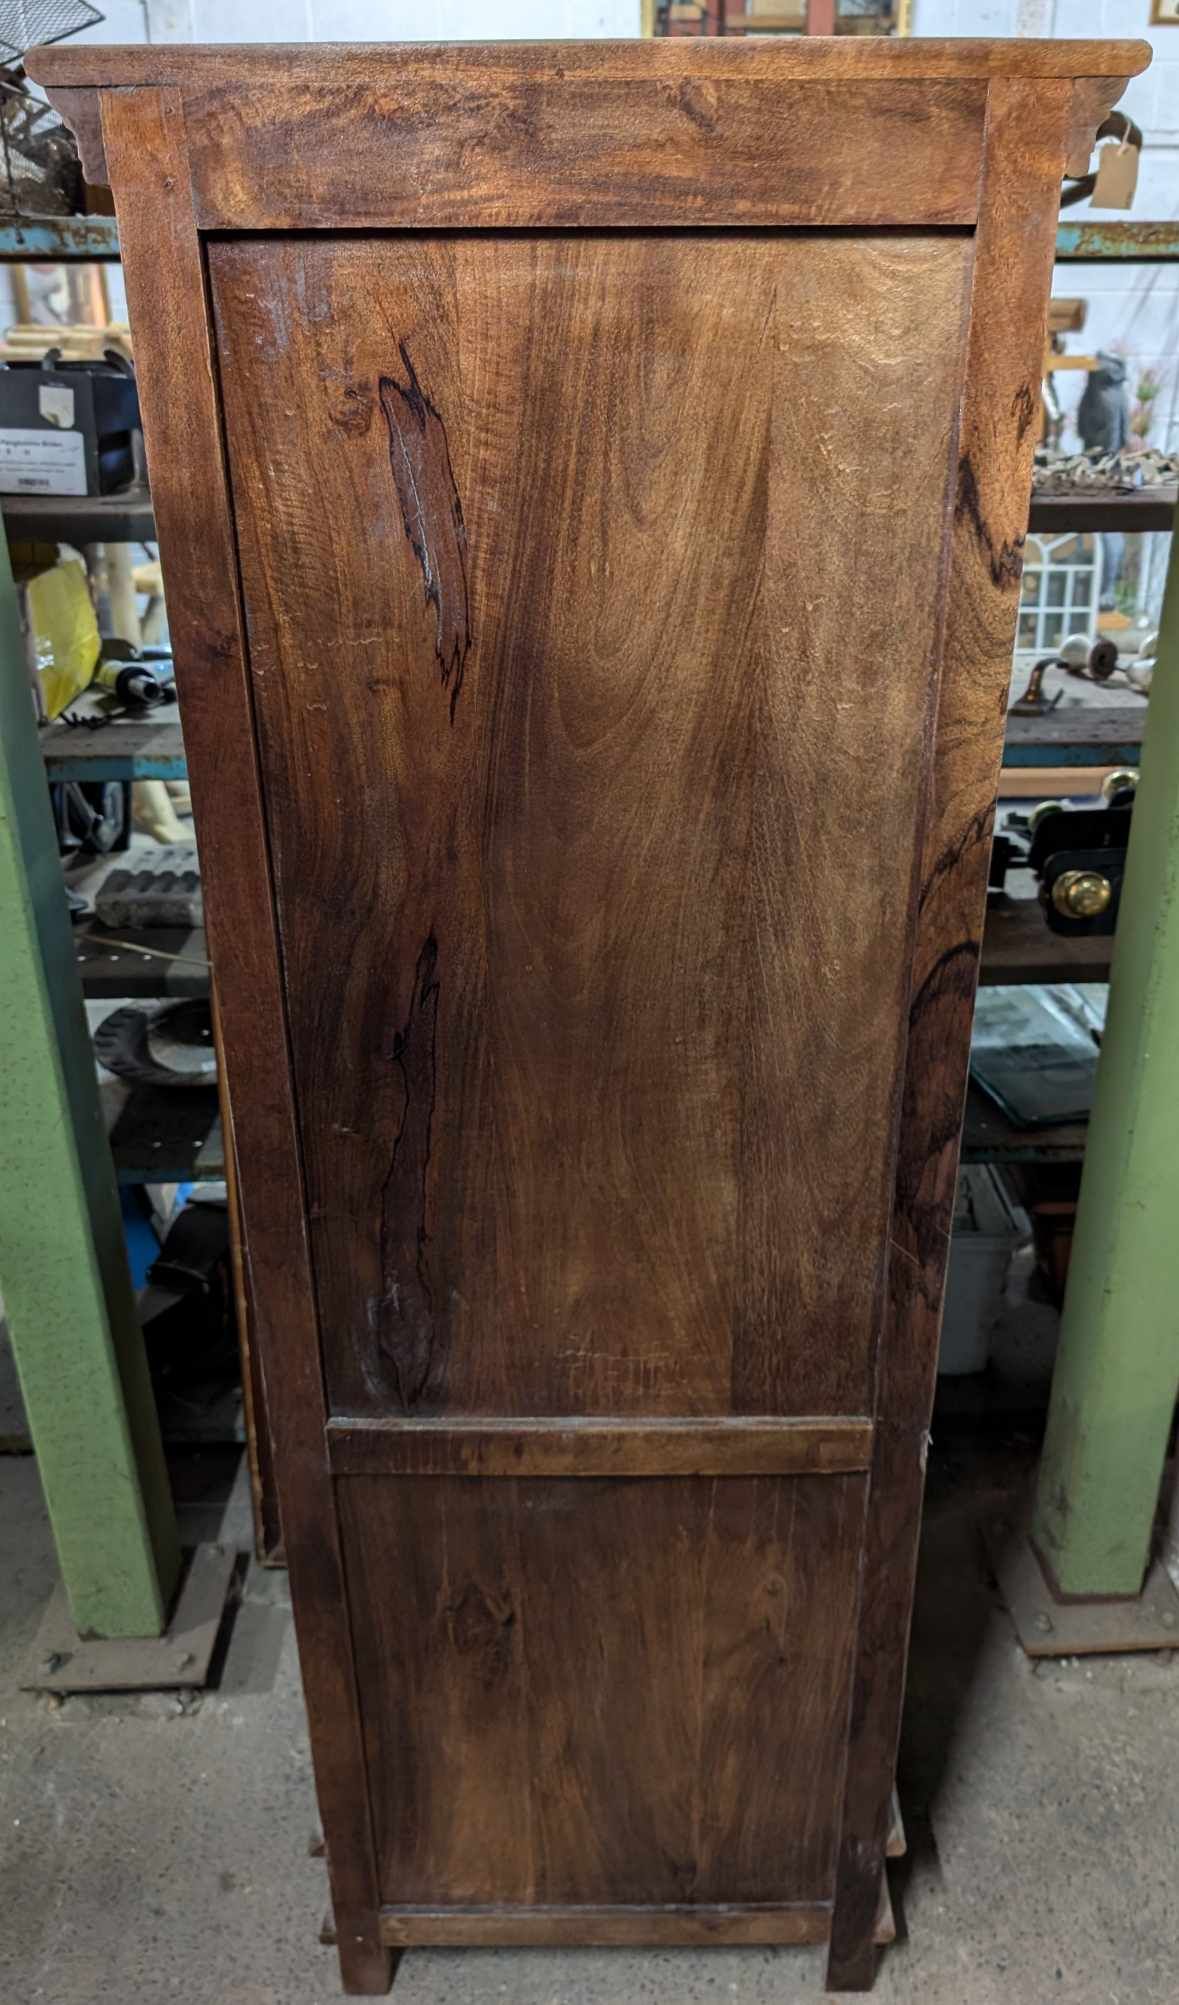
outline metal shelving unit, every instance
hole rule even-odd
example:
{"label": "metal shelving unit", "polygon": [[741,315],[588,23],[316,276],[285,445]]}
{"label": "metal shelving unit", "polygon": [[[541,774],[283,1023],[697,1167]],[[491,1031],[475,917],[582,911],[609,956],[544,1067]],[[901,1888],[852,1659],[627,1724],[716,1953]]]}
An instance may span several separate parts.
{"label": "metal shelving unit", "polygon": [[[118,261],[119,249],[117,222],[113,216],[89,216],[25,218],[0,224],[0,261]],[[1062,262],[1093,262],[1111,260],[1144,263],[1179,260],[1179,222],[1110,222],[1087,219],[1061,222],[1057,232],[1057,261]]]}
{"label": "metal shelving unit", "polygon": [[1146,703],[1138,708],[1065,704],[1040,716],[1008,716],[1003,768],[1078,767],[1136,765],[1140,756]]}
{"label": "metal shelving unit", "polygon": [[[134,1106],[130,1097],[113,1124],[111,1140],[119,1181],[224,1175],[219,1124],[207,1107],[190,1106],[185,1117],[172,1093]],[[53,778],[90,779],[182,778],[185,770],[181,730],[174,715],[83,733],[58,725],[41,734],[41,753]],[[1053,766],[1063,769],[1138,763],[1144,711],[1069,706],[1039,718],[1011,718],[1004,762],[1011,767]],[[1105,978],[1113,943],[1107,939],[1063,940],[1049,932],[1032,900],[997,907],[988,920],[982,979],[1002,982]],[[147,935],[142,945],[116,946],[84,927],[74,932],[75,959],[88,993],[125,996],[189,993],[204,980],[202,934]],[[0,502],[9,535],[33,541],[153,541],[155,532],[149,496],[143,490],[123,496],[55,500],[9,496]],[[1040,495],[1032,503],[1029,527],[1036,533],[1169,530],[1173,526],[1177,493],[1172,489],[1148,493]],[[1076,1162],[1085,1151],[1087,1129],[1074,1123],[1052,1129],[1018,1130],[974,1087],[967,1103],[964,1161],[1003,1163]],[[118,259],[118,232],[114,217],[92,216],[27,220],[0,227],[0,261],[81,261]],[[1149,263],[1179,259],[1179,223],[1061,222],[1056,236],[1059,261]],[[160,961],[146,949],[161,946],[190,958],[190,963]]]}
{"label": "metal shelving unit", "polygon": [[115,262],[119,257],[117,222],[112,215],[75,216],[8,219],[0,223],[0,262]]}
{"label": "metal shelving unit", "polygon": [[1037,492],[1032,499],[1029,526],[1033,533],[1055,535],[1070,532],[1085,533],[1170,531],[1173,527],[1179,492],[1175,485],[1161,485],[1150,488],[1124,492],[1082,488],[1071,492]]}
{"label": "metal shelving unit", "polygon": [[95,782],[146,779],[183,780],[187,774],[181,727],[174,708],[164,715],[157,710],[141,720],[115,720],[93,729],[68,725],[60,719],[45,727],[40,734],[40,745],[48,776],[53,781]]}
{"label": "metal shelving unit", "polygon": [[1062,222],[1058,225],[1056,257],[1058,262],[1102,262],[1147,263],[1179,261],[1179,221],[1171,220],[1156,222],[1139,221],[1129,222],[1107,221],[1087,217],[1083,220]]}

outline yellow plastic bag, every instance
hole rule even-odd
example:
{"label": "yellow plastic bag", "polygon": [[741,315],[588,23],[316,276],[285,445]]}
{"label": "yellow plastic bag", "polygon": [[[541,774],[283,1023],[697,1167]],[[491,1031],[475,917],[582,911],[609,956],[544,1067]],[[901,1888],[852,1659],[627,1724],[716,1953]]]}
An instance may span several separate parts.
{"label": "yellow plastic bag", "polygon": [[85,568],[80,559],[70,557],[24,579],[19,587],[30,657],[41,713],[47,719],[55,718],[90,684],[99,658],[100,646],[98,628]]}

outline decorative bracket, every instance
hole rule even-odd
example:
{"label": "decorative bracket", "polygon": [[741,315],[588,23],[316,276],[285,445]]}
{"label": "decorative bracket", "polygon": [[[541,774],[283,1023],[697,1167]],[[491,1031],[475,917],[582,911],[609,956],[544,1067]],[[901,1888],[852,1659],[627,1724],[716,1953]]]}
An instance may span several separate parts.
{"label": "decorative bracket", "polygon": [[1093,150],[1099,130],[1126,89],[1128,78],[1124,77],[1081,78],[1074,82],[1065,175],[1075,179],[1088,175]]}
{"label": "decorative bracket", "polygon": [[106,162],[102,128],[100,95],[97,89],[59,86],[46,90],[48,99],[74,137],[78,147],[84,180],[92,186],[109,186],[109,174]]}

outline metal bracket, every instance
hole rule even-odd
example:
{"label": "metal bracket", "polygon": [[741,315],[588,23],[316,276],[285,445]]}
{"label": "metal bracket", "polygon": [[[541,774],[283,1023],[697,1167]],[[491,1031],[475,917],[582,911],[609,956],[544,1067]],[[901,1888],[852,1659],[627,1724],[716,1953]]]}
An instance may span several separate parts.
{"label": "metal bracket", "polygon": [[1160,1559],[1150,1566],[1141,1594],[1132,1598],[1060,1599],[1053,1593],[1024,1525],[1015,1528],[1008,1520],[997,1520],[984,1527],[984,1539],[1001,1592],[1026,1655],[1041,1658],[1179,1649],[1179,1597]]}
{"label": "metal bracket", "polygon": [[22,1689],[58,1693],[199,1688],[207,1682],[210,1664],[226,1608],[238,1556],[231,1547],[205,1544],[188,1552],[168,1626],[162,1635],[137,1638],[82,1638],[73,1624],[64,1590],[59,1584],[46,1608],[20,1682]]}

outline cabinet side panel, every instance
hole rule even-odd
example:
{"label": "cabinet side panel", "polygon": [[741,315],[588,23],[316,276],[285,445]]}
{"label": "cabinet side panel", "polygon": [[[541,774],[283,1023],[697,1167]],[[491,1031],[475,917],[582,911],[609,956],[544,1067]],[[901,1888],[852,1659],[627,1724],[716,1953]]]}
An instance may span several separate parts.
{"label": "cabinet side panel", "polygon": [[339,1484],[385,1901],[398,1905],[674,1906],[824,1900],[831,1891],[841,1741],[845,1725],[864,1478],[832,1477],[610,1481],[345,1478]]}
{"label": "cabinet side panel", "polygon": [[258,1339],[276,1440],[276,1463],[319,1802],[324,1824],[343,1978],[350,1991],[377,1993],[389,1983],[390,1957],[379,1936],[371,1822],[342,1571],[331,1488],[323,1455],[324,1400],[261,776],[259,771],[202,253],[192,211],[184,123],[175,91],[104,92],[103,127],[117,208],[154,504],[159,530],[225,1050],[233,1087],[234,1129]]}
{"label": "cabinet side panel", "polygon": [[835,1989],[859,1990],[870,1984],[876,1953],[873,1945],[900,1725],[927,1443],[954,1197],[994,811],[1020,591],[1059,193],[1071,105],[1069,85],[997,81],[991,86],[983,199],[977,240],[946,603],[946,635],[937,713],[936,752],[924,843],[886,1315],[883,1327],[846,1795],[828,1982]]}
{"label": "cabinet side panel", "polygon": [[936,621],[932,581],[948,500],[968,244],[960,238],[721,237],[697,236],[218,241],[211,258],[330,1393],[342,1412],[709,1414],[867,1412],[886,1224]]}

